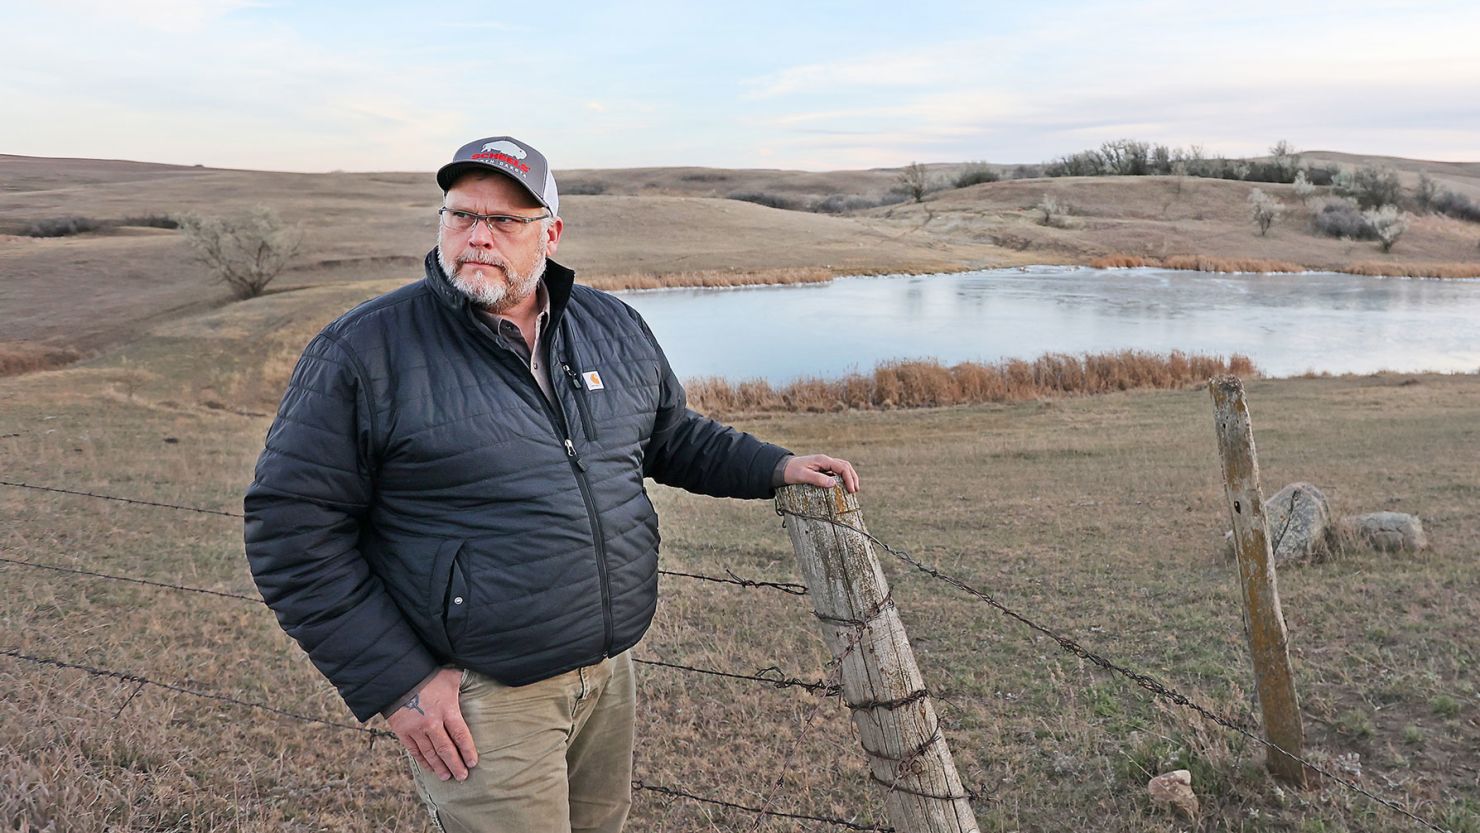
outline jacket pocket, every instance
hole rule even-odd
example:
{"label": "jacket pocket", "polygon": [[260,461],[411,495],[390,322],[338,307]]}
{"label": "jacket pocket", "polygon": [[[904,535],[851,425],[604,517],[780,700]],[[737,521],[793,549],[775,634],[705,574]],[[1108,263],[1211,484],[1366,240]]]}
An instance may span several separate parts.
{"label": "jacket pocket", "polygon": [[561,359],[561,369],[565,378],[572,388],[578,411],[588,440],[595,442],[597,438],[595,423],[590,412],[590,407],[587,400],[587,394],[582,382],[582,378],[571,366],[568,361]]}
{"label": "jacket pocket", "polygon": [[448,658],[455,655],[454,644],[466,627],[468,611],[471,605],[466,567],[461,557],[466,542],[459,539],[450,539],[440,543],[435,556],[429,585],[424,596],[426,611],[433,623],[433,637],[440,637],[438,647]]}

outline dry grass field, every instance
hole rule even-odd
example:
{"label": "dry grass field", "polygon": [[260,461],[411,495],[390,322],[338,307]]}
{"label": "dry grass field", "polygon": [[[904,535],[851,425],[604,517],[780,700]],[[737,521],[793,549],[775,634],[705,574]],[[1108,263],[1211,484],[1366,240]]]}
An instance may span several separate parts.
{"label": "dry grass field", "polygon": [[[796,449],[824,450],[854,459],[864,476],[864,509],[875,534],[994,594],[1003,602],[1240,720],[1256,716],[1233,571],[1219,547],[1226,521],[1207,392],[1188,389],[930,409],[738,416],[739,425]],[[1311,749],[1322,762],[1360,762],[1361,783],[1458,833],[1480,832],[1480,638],[1480,514],[1480,380],[1472,375],[1254,381],[1249,388],[1267,492],[1297,478],[1326,487],[1339,513],[1395,508],[1423,515],[1434,548],[1416,556],[1352,550],[1333,561],[1284,571],[1280,577]],[[1260,773],[1260,750],[1085,664],[953,589],[890,561],[885,566],[964,777],[983,797],[975,806],[985,831],[1176,831],[1189,829],[1144,796],[1149,774],[1188,767],[1205,808],[1196,830],[1381,831],[1409,829],[1403,820],[1335,785],[1298,794],[1279,790]],[[426,823],[393,743],[247,708],[0,656],[0,817],[9,830],[423,830]],[[287,371],[308,335],[339,311],[400,279],[374,284],[327,282],[157,324],[124,347],[69,368],[0,379],[0,470],[6,479],[235,512]],[[263,606],[249,602],[1,563],[6,647],[349,723],[348,713]],[[639,778],[743,804],[886,825],[841,704],[798,691],[641,665]],[[237,519],[0,487],[0,557],[251,595]],[[638,656],[748,674],[773,666],[802,679],[824,678],[826,657],[804,598],[668,576],[657,621]],[[668,570],[796,582],[788,540],[769,503],[707,500],[655,486]],[[829,830],[826,824],[771,818],[639,791],[633,831]]]}

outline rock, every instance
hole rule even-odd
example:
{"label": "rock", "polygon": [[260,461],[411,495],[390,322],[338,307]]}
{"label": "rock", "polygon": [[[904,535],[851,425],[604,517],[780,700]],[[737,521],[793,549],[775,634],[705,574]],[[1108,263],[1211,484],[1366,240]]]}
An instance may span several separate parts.
{"label": "rock", "polygon": [[1414,515],[1384,511],[1343,518],[1342,523],[1360,540],[1378,550],[1385,551],[1405,551],[1416,552],[1427,548],[1428,544],[1421,519]]}
{"label": "rock", "polygon": [[1153,777],[1147,785],[1148,792],[1153,801],[1170,805],[1189,821],[1196,821],[1199,810],[1199,801],[1192,789],[1190,770],[1176,770]]}
{"label": "rock", "polygon": [[1328,553],[1332,527],[1332,516],[1326,496],[1316,487],[1308,483],[1298,482],[1286,486],[1265,502],[1265,515],[1271,549],[1277,566],[1290,561],[1319,557]]}

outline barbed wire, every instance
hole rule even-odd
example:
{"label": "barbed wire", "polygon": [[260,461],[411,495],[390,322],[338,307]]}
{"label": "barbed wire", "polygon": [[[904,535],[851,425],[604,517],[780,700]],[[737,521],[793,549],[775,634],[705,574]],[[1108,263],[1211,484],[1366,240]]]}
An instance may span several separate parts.
{"label": "barbed wire", "polygon": [[865,825],[839,818],[763,809],[741,804],[698,795],[670,787],[647,784],[640,780],[633,780],[633,788],[707,803],[747,812],[797,820],[822,822],[857,831],[875,831],[879,833],[895,833],[895,828]]}
{"label": "barbed wire", "polygon": [[1120,665],[1085,648],[1072,638],[1062,635],[1005,606],[989,594],[970,585],[958,578],[918,561],[906,551],[894,547],[872,534],[830,517],[786,510],[777,506],[776,514],[826,523],[864,537],[891,555],[930,577],[944,582],[991,606],[1000,612],[1053,640],[1064,650],[1103,669],[1126,677],[1153,694],[1192,711],[1204,718],[1239,734],[1322,775],[1415,822],[1439,833],[1453,833],[1389,800],[1374,794],[1357,784],[1297,755],[1293,754],[1231,719],[1218,714],[1149,676]]}
{"label": "barbed wire", "polygon": [[[816,694],[833,695],[842,690],[837,686],[821,681],[808,681],[787,675],[777,666],[773,665],[760,669],[754,674],[744,674],[697,667],[664,661],[633,658],[638,663],[718,677],[759,682],[778,689],[797,688]],[[145,585],[163,589],[204,594],[262,604],[262,598],[246,595],[157,581],[47,564],[0,556],[0,562],[31,568],[81,575],[107,580]]]}
{"label": "barbed wire", "polygon": [[805,585],[795,583],[762,581],[741,578],[727,569],[728,579],[705,575],[660,569],[658,572],[663,575],[688,578],[705,581],[732,584],[750,588],[771,588],[793,595],[802,596],[807,595],[809,591]]}
{"label": "barbed wire", "polygon": [[242,513],[211,509],[164,502],[102,494],[81,490],[77,490],[4,480],[0,480],[0,486],[4,486],[46,492],[93,498],[130,504],[148,506],[234,518],[243,518]]}
{"label": "barbed wire", "polygon": [[35,664],[83,672],[95,677],[115,679],[126,682],[138,683],[140,687],[151,686],[199,698],[223,702],[238,706],[266,711],[283,718],[366,734],[376,737],[395,737],[394,733],[381,729],[350,724],[299,714],[264,703],[246,700],[230,696],[197,690],[148,678],[141,675],[29,654],[13,648],[0,650],[0,654]]}
{"label": "barbed wire", "polygon": [[187,586],[152,580],[109,574],[82,569],[29,561],[0,556],[0,562],[31,568],[82,575],[115,581],[132,583],[179,591],[204,594],[262,604],[263,600],[259,597],[229,592]]}
{"label": "barbed wire", "polygon": [[[111,501],[123,503],[241,519],[245,517],[244,513],[210,509],[187,505],[156,501],[13,481],[0,480],[2,486]],[[661,575],[732,585],[748,588],[772,589],[792,595],[806,595],[808,591],[804,585],[785,582],[775,582],[743,578],[726,569],[729,578],[669,570],[660,568],[657,572]]]}
{"label": "barbed wire", "polygon": [[[758,670],[755,675],[742,674],[701,668],[657,660],[634,658],[636,663],[692,672],[725,678],[762,682],[779,689],[793,687],[805,690],[810,693],[831,696],[842,692],[839,685],[820,680],[811,682],[792,677],[786,677],[779,667],[771,666]],[[775,676],[767,676],[768,671]]]}
{"label": "barbed wire", "polygon": [[[115,721],[144,687],[151,686],[172,692],[267,712],[281,718],[363,734],[372,738],[396,738],[395,734],[385,729],[338,722],[296,713],[264,703],[198,690],[160,681],[138,674],[30,654],[13,648],[0,650],[1,655],[38,665],[83,672],[91,676],[139,684],[115,713]],[[634,778],[632,789],[652,792],[774,816],[832,824],[854,830],[893,833],[893,828],[865,826],[842,818],[800,813],[762,810],[661,785],[650,785]]]}

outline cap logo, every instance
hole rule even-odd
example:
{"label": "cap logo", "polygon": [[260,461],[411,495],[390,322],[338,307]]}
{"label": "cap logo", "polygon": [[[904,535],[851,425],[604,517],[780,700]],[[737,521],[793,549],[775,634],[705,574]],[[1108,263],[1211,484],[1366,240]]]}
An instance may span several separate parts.
{"label": "cap logo", "polygon": [[527,157],[527,151],[511,141],[503,140],[485,143],[480,150],[485,153],[503,152],[521,160]]}
{"label": "cap logo", "polygon": [[469,155],[469,160],[481,161],[501,162],[519,172],[525,174],[530,173],[530,167],[512,156],[501,152],[482,152]]}

